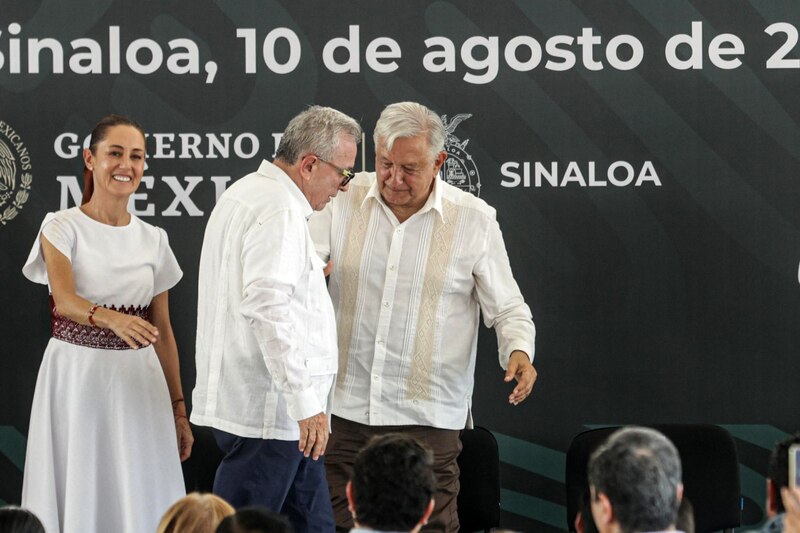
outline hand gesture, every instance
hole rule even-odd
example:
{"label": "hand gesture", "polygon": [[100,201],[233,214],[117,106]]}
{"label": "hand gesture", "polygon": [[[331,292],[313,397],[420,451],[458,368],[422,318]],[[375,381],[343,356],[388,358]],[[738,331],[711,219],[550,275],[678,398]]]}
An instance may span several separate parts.
{"label": "hand gesture", "polygon": [[527,354],[516,349],[510,356],[508,365],[504,380],[506,382],[511,382],[512,379],[516,379],[517,384],[509,397],[509,403],[513,405],[517,405],[526,399],[530,394],[537,377],[537,373],[530,361]]}
{"label": "hand gesture", "polygon": [[781,489],[781,499],[784,505],[786,513],[783,520],[783,531],[786,533],[800,533],[800,489],[796,488],[791,490],[788,486]]}

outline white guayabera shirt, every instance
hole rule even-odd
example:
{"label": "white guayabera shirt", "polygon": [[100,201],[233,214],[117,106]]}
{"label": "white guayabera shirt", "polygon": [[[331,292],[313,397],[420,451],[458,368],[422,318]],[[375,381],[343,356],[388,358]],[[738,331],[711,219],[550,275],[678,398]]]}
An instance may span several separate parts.
{"label": "white guayabera shirt", "polygon": [[196,356],[197,376],[191,420],[195,424],[210,426],[244,437],[289,440],[299,440],[298,421],[329,410],[332,385],[337,367],[337,354],[334,312],[325,284],[324,264],[315,252],[307,225],[307,218],[313,211],[303,194],[285,173],[265,160],[257,171],[237,181],[221,196],[211,215],[206,229],[200,263]]}
{"label": "white guayabera shirt", "polygon": [[313,215],[308,224],[322,260],[333,259],[334,269],[328,284],[336,311],[340,355],[333,413],[348,420],[371,425],[423,425],[446,429],[460,429],[471,425],[470,416],[480,312],[486,325],[497,332],[500,366],[506,368],[511,351],[522,350],[533,358],[535,330],[530,312],[513,277],[494,209],[479,199],[439,179],[423,208],[401,224],[380,196],[374,173],[359,173],[351,183],[349,192],[339,194],[324,210]]}

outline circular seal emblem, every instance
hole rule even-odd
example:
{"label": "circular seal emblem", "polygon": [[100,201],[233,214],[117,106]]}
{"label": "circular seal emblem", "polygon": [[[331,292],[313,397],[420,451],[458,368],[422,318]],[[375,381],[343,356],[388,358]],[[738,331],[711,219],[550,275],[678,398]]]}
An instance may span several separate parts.
{"label": "circular seal emblem", "polygon": [[33,178],[31,158],[28,149],[20,136],[10,124],[0,120],[0,224],[5,225],[11,220],[15,218],[29,198],[30,190]]}
{"label": "circular seal emblem", "polygon": [[446,114],[441,117],[445,127],[447,135],[445,145],[448,156],[440,172],[442,179],[448,183],[465,191],[479,196],[481,184],[477,166],[471,156],[465,149],[470,139],[462,141],[453,134],[459,124],[473,115],[469,114],[457,114],[448,122]]}

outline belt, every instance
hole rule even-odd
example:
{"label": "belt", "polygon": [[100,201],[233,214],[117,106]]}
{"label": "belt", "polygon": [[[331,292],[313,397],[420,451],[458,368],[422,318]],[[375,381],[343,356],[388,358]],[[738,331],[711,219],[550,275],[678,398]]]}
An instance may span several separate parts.
{"label": "belt", "polygon": [[[51,325],[52,337],[72,344],[94,348],[117,350],[130,350],[130,346],[110,329],[97,326],[80,324],[61,315],[57,311],[54,300],[51,294],[50,299]],[[106,308],[125,314],[139,317],[151,321],[151,306],[123,306],[119,308],[113,305]]]}

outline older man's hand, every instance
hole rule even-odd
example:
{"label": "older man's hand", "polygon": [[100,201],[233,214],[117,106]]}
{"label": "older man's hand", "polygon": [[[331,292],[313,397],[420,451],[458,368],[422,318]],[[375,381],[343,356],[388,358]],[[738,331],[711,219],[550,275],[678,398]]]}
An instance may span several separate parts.
{"label": "older man's hand", "polygon": [[528,397],[531,393],[534,384],[537,378],[537,372],[531,363],[526,353],[518,350],[516,350],[511,353],[504,381],[509,382],[516,378],[517,384],[509,397],[509,403],[513,405],[517,405]]}
{"label": "older man's hand", "polygon": [[305,457],[311,456],[314,460],[318,460],[320,456],[324,454],[328,442],[329,436],[328,419],[323,411],[311,417],[298,421],[300,431],[300,435],[298,447]]}

